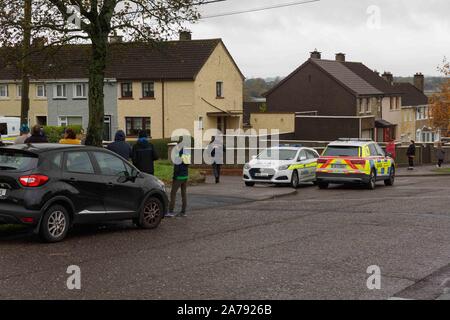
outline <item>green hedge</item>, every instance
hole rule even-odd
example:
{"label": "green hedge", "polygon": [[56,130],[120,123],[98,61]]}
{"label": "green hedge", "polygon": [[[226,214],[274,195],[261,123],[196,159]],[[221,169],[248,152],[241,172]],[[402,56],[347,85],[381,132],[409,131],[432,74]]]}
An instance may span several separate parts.
{"label": "green hedge", "polygon": [[77,135],[81,133],[82,131],[82,126],[80,125],[74,125],[72,126],[65,127],[59,126],[44,126],[44,131],[47,138],[50,143],[58,143],[61,138],[62,140],[66,128],[71,128]]}

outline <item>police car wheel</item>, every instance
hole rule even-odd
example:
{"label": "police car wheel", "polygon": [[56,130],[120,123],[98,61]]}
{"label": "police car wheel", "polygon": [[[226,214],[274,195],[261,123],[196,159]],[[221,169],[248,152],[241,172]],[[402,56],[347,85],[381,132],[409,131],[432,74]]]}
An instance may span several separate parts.
{"label": "police car wheel", "polygon": [[321,189],[327,189],[329,185],[327,182],[317,182],[317,184],[320,190]]}
{"label": "police car wheel", "polygon": [[292,174],[291,185],[294,188],[298,188],[299,184],[299,178],[298,173],[295,169]]}
{"label": "police car wheel", "polygon": [[392,186],[394,185],[395,177],[395,169],[396,168],[392,167],[390,173],[389,179],[385,180],[384,181],[385,185],[388,186]]}
{"label": "police car wheel", "polygon": [[374,190],[376,186],[376,175],[374,170],[372,170],[370,176],[369,181],[367,185],[367,188],[371,190]]}
{"label": "police car wheel", "polygon": [[245,184],[247,187],[251,187],[255,186],[255,182],[245,182]]}

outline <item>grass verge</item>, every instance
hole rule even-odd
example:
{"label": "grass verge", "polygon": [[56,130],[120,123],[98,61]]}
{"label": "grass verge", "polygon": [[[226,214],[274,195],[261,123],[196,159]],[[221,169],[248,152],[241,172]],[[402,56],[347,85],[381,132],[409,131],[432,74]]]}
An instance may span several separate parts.
{"label": "grass verge", "polygon": [[441,174],[450,174],[450,168],[437,168],[431,171]]}
{"label": "grass verge", "polygon": [[[155,161],[155,176],[167,184],[171,184],[173,177],[173,165],[170,161],[166,160]],[[189,184],[192,185],[200,184],[205,182],[205,176],[202,174],[200,169],[189,168]]]}

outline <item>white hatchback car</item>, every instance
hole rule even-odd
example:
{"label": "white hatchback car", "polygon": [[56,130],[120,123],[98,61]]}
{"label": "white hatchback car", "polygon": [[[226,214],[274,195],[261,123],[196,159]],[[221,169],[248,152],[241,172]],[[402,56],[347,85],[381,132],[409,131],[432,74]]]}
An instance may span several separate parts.
{"label": "white hatchback car", "polygon": [[297,188],[300,183],[309,182],[315,183],[316,179],[316,173],[317,161],[319,154],[314,149],[302,147],[273,147],[265,150],[253,158],[249,163],[245,164],[243,171],[243,178],[245,185],[251,187],[258,183],[281,184],[290,184],[293,188]]}

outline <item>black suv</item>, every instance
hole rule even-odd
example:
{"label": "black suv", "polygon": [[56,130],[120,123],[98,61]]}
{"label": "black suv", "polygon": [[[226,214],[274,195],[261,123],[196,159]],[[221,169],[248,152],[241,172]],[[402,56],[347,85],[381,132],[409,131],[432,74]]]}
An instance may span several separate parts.
{"label": "black suv", "polygon": [[30,144],[4,147],[0,148],[0,224],[23,224],[35,226],[35,230],[46,242],[58,242],[65,238],[69,229],[73,224],[94,223],[108,221],[132,219],[139,227],[150,229],[157,228],[167,211],[167,197],[164,184],[153,176],[141,172],[121,157],[105,149],[93,147],[52,144]]}

